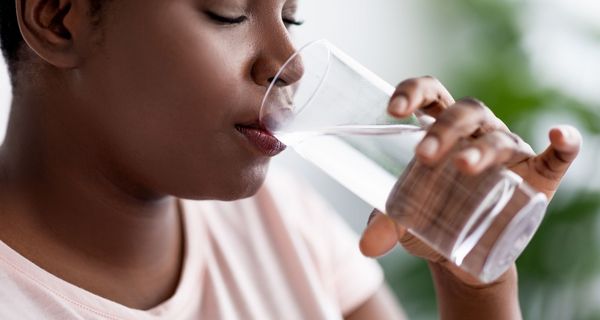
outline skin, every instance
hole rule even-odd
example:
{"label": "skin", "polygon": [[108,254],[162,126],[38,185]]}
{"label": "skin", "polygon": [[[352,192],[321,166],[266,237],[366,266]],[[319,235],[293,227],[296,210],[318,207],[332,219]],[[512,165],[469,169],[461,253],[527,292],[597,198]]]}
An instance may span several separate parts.
{"label": "skin", "polygon": [[[167,299],[174,291],[179,277],[183,248],[181,221],[176,206],[176,198],[234,200],[254,195],[264,180],[269,158],[259,153],[235,129],[235,125],[249,123],[257,119],[261,99],[271,78],[294,50],[282,17],[294,20],[294,1],[122,0],[112,2],[100,26],[95,26],[87,14],[88,0],[17,0],[19,26],[28,46],[22,52],[23,63],[17,76],[7,135],[0,153],[0,239],[37,265],[65,280],[101,296],[133,308],[148,309]],[[399,86],[399,91],[407,100],[405,113],[423,106],[437,116],[446,113],[452,104],[445,95],[442,100],[431,100],[432,93],[446,92],[444,88],[424,78]],[[385,287],[346,318],[352,319],[401,318],[401,311]],[[384,225],[383,232],[366,231],[360,246],[365,254],[375,256],[389,249],[389,238],[402,239],[401,230],[379,218],[368,228]],[[467,293],[471,284],[437,261],[442,271],[433,271],[441,304],[451,306],[441,314],[450,314],[458,296],[444,293],[464,284]],[[206,14],[206,10],[228,17],[248,16],[241,24],[221,25]],[[491,286],[492,296],[512,297],[513,293]],[[475,128],[464,123],[460,135],[469,136]],[[516,287],[516,277],[507,276],[506,282]],[[447,127],[436,133],[457,131],[457,127]]]}

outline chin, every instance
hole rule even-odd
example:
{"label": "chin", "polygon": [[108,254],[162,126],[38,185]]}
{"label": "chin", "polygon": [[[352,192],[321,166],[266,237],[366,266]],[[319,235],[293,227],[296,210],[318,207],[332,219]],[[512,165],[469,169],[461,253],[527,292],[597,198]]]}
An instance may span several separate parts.
{"label": "chin", "polygon": [[232,157],[210,161],[212,165],[199,167],[194,167],[197,163],[191,164],[191,168],[187,168],[185,165],[177,168],[177,172],[168,175],[162,180],[156,179],[160,181],[169,180],[168,184],[161,187],[166,193],[180,198],[194,200],[207,200],[230,201],[240,200],[254,196],[260,190],[266,179],[270,160],[266,158],[258,158],[254,157]]}
{"label": "chin", "polygon": [[[268,163],[244,168],[237,168],[237,170],[227,170],[227,173],[222,172],[207,180],[214,181],[218,181],[218,183],[205,184],[201,189],[193,188],[189,189],[185,188],[178,193],[177,196],[183,198],[197,200],[207,200],[230,201],[240,200],[254,196],[264,184],[268,170]],[[196,182],[187,184],[199,186],[204,184]]]}
{"label": "chin", "polygon": [[228,193],[223,200],[230,201],[242,199],[254,196],[259,190],[263,185],[265,181],[268,169],[268,165],[265,165],[246,171],[239,175],[234,177],[230,185],[232,191]]}

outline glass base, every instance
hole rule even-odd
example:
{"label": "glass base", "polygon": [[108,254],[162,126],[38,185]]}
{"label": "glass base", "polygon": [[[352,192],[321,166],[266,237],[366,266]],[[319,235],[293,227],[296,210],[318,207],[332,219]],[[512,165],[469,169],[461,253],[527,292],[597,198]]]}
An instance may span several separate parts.
{"label": "glass base", "polygon": [[528,205],[522,208],[513,218],[499,237],[485,262],[482,272],[479,276],[480,280],[487,283],[493,281],[506,272],[511,265],[523,251],[541,224],[546,210],[547,202],[546,197],[542,194],[537,194]]}

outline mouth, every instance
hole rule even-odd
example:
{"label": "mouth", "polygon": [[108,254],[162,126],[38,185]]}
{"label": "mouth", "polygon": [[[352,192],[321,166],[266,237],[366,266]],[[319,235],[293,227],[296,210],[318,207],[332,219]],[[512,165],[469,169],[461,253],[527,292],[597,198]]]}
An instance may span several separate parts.
{"label": "mouth", "polygon": [[236,124],[235,127],[237,131],[241,133],[254,148],[264,155],[272,157],[280,153],[286,149],[286,145],[280,141],[257,120],[243,124]]}

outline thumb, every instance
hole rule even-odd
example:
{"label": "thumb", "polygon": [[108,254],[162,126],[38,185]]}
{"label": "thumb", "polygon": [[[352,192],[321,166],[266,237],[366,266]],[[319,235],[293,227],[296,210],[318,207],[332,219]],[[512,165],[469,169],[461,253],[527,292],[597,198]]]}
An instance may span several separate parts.
{"label": "thumb", "polygon": [[377,257],[386,253],[392,249],[398,241],[398,236],[396,230],[396,225],[394,221],[386,215],[375,209],[374,209],[369,218],[368,224],[361,237],[359,244],[360,249],[363,255],[370,257]]}
{"label": "thumb", "polygon": [[550,144],[544,152],[531,159],[536,177],[526,177],[529,183],[540,190],[545,192],[550,199],[557,188],[562,178],[579,153],[582,142],[582,137],[579,131],[574,127],[567,125],[562,125],[551,129],[549,133]]}

